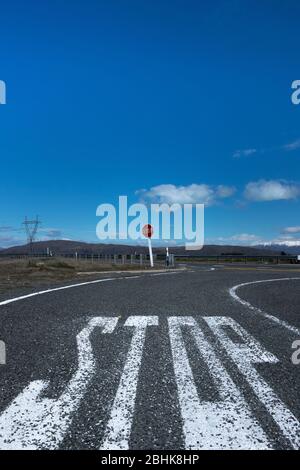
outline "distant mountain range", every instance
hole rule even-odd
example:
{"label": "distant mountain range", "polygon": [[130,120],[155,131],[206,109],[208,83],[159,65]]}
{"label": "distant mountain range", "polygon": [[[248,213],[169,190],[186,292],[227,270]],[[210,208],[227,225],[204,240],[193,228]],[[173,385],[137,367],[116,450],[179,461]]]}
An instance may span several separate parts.
{"label": "distant mountain range", "polygon": [[[148,252],[147,246],[139,246],[116,244],[87,243],[78,241],[58,240],[52,240],[48,241],[43,241],[35,242],[33,246],[34,253],[39,254],[47,253],[48,248],[54,255],[67,254],[73,254],[76,252],[81,255],[88,254],[139,254]],[[273,255],[283,252],[293,254],[300,254],[300,247],[286,247],[285,245],[255,246],[250,247],[244,246],[220,245],[205,245],[202,250],[190,251],[186,251],[184,246],[180,247],[170,247],[170,252],[176,254],[191,254],[214,255],[230,254],[254,256]],[[28,245],[9,247],[1,250],[1,254],[26,254],[30,253],[30,246]],[[153,249],[155,253],[165,253],[165,247],[157,247]]]}
{"label": "distant mountain range", "polygon": [[257,248],[264,249],[268,249],[273,251],[284,252],[288,254],[295,255],[300,255],[300,242],[299,244],[295,244],[295,242],[281,242],[283,243],[273,244],[268,245],[270,244],[257,245]]}

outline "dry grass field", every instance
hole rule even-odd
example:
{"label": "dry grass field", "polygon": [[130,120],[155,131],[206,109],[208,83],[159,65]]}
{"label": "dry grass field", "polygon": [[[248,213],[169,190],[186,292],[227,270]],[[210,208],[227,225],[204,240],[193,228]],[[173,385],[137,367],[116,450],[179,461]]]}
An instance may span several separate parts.
{"label": "dry grass field", "polygon": [[94,277],[101,273],[116,271],[126,271],[148,269],[147,266],[142,267],[138,264],[133,265],[129,264],[122,265],[122,264],[115,265],[88,261],[84,260],[76,261],[72,259],[60,258],[53,258],[13,259],[0,259],[0,294],[15,288],[28,288],[52,285],[66,281],[82,279],[82,275],[85,275],[84,279]]}

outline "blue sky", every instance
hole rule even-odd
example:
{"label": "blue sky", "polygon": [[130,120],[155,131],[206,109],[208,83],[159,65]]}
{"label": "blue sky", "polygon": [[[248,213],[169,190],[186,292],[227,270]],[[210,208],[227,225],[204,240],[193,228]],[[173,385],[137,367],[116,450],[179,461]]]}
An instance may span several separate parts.
{"label": "blue sky", "polygon": [[103,202],[116,203],[119,195],[128,195],[130,202],[137,202],[142,188],[152,200],[166,200],[165,187],[178,202],[188,194],[195,202],[207,202],[205,231],[206,243],[252,243],[270,240],[300,240],[300,107],[291,103],[291,83],[300,78],[299,55],[300,32],[299,23],[300,5],[298,1],[261,0],[213,1],[169,0],[117,1],[113,0],[17,1],[1,3],[0,56],[0,77],[7,85],[7,104],[0,106],[0,150],[1,166],[0,247],[21,243],[25,237],[19,229],[24,216],[40,215],[44,225],[38,237],[66,238],[96,241],[96,207]]}

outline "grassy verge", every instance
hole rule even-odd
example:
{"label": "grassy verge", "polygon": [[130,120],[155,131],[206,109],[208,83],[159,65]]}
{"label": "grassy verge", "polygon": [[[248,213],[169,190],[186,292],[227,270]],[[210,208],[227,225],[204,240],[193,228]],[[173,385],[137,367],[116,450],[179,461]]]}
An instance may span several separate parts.
{"label": "grassy verge", "polygon": [[46,258],[37,259],[22,259],[18,260],[6,259],[0,259],[0,293],[16,288],[36,287],[41,286],[51,285],[65,281],[79,279],[78,272],[82,273],[87,272],[99,273],[107,271],[123,271],[149,269],[146,265],[142,267],[138,264],[133,265],[129,264],[122,264],[114,265],[82,260],[76,261],[72,259],[60,258]]}

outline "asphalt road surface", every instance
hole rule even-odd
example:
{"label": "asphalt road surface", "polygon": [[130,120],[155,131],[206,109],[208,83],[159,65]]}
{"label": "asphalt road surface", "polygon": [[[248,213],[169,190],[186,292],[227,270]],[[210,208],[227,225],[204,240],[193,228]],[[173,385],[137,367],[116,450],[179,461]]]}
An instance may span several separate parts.
{"label": "asphalt road surface", "polygon": [[21,292],[0,299],[0,339],[6,343],[6,364],[0,365],[0,449],[289,449],[300,449],[300,366],[292,363],[293,342],[300,339],[300,269],[272,268],[222,267],[196,266],[184,271],[131,275],[111,275],[98,281],[23,297]]}

